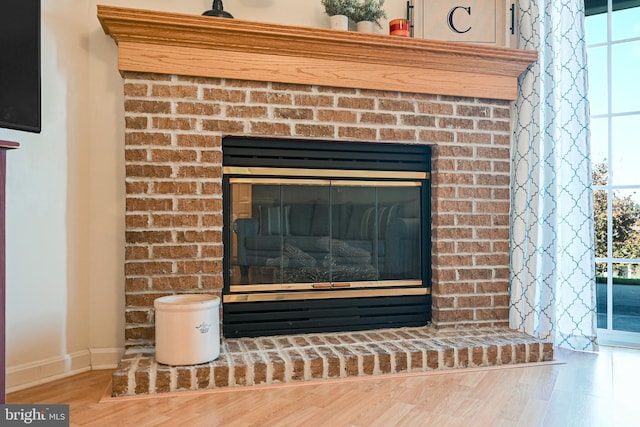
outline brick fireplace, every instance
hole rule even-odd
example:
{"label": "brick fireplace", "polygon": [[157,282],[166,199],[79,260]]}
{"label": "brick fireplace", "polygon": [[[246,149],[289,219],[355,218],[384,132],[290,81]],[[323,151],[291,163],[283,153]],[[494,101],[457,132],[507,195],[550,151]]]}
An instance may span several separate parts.
{"label": "brick fireplace", "polygon": [[509,105],[506,101],[382,91],[224,79],[199,78],[127,72],[124,76],[126,132],[125,145],[127,199],[126,204],[126,337],[128,345],[153,344],[153,299],[176,292],[205,292],[221,294],[223,284],[222,259],[222,137],[229,134],[289,138],[308,138],[344,141],[381,141],[398,144],[429,144],[433,146],[432,211],[433,254],[433,324],[438,327],[469,326],[504,326],[508,325],[509,211]]}
{"label": "brick fireplace", "polygon": [[[466,46],[420,40],[398,40],[391,37],[366,35],[235,21],[235,28],[223,20],[99,6],[98,14],[104,28],[119,44],[119,67],[124,78],[126,191],[125,330],[126,345],[130,351],[154,346],[154,298],[177,293],[223,293],[223,262],[222,137],[238,136],[337,141],[380,142],[402,145],[430,145],[432,149],[432,255],[432,325],[439,330],[466,327],[508,327],[509,247],[510,103],[516,92],[516,78],[535,57],[535,53],[506,49]],[[542,349],[531,352],[533,362],[541,359]],[[486,349],[480,363],[487,363]]]}

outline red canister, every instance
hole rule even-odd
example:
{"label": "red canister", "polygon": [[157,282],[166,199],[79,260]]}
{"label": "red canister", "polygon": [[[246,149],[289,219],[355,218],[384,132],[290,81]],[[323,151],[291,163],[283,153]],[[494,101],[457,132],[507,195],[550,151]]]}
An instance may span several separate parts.
{"label": "red canister", "polygon": [[410,37],[410,28],[409,23],[407,19],[396,19],[389,22],[390,35],[397,36]]}

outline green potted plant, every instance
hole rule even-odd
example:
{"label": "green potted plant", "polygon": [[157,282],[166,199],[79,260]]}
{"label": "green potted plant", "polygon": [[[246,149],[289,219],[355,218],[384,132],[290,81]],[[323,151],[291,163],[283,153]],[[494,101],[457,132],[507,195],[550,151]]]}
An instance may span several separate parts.
{"label": "green potted plant", "polygon": [[365,32],[374,32],[373,28],[373,24],[376,24],[379,28],[383,28],[380,22],[381,18],[386,18],[386,13],[383,8],[384,0],[363,0],[362,2],[357,4],[351,18],[357,23],[358,31]]}
{"label": "green potted plant", "polygon": [[358,5],[358,0],[321,0],[321,3],[325,9],[325,11],[330,18],[330,27],[333,29],[348,30],[348,19],[353,16]]}

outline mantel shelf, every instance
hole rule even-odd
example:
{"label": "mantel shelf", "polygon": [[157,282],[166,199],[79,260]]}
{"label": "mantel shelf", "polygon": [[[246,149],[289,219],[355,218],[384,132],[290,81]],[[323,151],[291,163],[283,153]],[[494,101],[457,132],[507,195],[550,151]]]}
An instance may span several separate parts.
{"label": "mantel shelf", "polygon": [[316,85],[512,100],[517,97],[517,78],[537,57],[538,52],[485,46],[304,27],[261,23],[257,22],[98,5],[98,17],[105,32],[118,43],[119,71],[128,71]]}

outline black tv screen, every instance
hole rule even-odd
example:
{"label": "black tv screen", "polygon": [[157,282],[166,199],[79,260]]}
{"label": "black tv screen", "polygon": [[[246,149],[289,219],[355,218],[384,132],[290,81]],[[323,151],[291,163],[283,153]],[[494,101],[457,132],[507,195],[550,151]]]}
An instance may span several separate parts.
{"label": "black tv screen", "polygon": [[40,57],[40,29],[41,23],[40,0],[2,0],[0,11],[0,127],[36,132],[41,132],[41,80]]}

